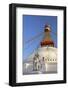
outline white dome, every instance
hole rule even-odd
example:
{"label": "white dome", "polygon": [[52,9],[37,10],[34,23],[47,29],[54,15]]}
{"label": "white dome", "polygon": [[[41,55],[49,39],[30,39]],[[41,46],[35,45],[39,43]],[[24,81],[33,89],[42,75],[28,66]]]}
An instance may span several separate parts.
{"label": "white dome", "polygon": [[[57,48],[53,47],[41,47],[39,48],[31,54],[28,58],[26,63],[23,63],[23,70],[24,72],[22,73],[27,74],[39,74],[39,72],[42,73],[57,73]],[[38,55],[38,58],[37,56],[35,60],[34,57],[37,55]],[[44,56],[44,60],[43,58]],[[36,63],[35,61],[36,59]],[[40,61],[40,62],[39,63],[39,61]]]}
{"label": "white dome", "polygon": [[42,48],[38,48],[38,50],[33,53],[33,54],[29,56],[29,60],[33,60],[34,55],[37,53],[39,54],[39,58],[42,59],[44,57],[47,63],[57,63],[57,48],[53,47],[40,47]]}

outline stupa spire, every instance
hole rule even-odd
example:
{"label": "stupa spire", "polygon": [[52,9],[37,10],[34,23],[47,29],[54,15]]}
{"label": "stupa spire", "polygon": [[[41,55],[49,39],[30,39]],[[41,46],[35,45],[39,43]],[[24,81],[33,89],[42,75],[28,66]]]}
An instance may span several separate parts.
{"label": "stupa spire", "polygon": [[45,35],[44,38],[41,42],[41,46],[43,47],[44,46],[50,46],[54,47],[54,43],[52,39],[51,40],[51,36],[50,32],[51,34],[51,29],[50,25],[45,25],[44,30]]}

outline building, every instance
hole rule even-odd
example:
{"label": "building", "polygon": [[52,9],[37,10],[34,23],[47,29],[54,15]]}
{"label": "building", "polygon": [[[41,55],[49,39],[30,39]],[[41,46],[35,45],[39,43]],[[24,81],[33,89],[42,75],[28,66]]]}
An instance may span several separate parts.
{"label": "building", "polygon": [[31,74],[46,73],[57,73],[57,49],[58,48],[54,47],[54,43],[52,39],[51,38],[51,34],[50,36],[51,29],[50,25],[45,25],[44,30],[44,34],[45,32],[44,39],[40,42],[40,46],[34,53],[33,51],[33,55],[32,53],[28,58],[28,64],[29,64],[27,68],[26,69],[27,62],[24,67],[25,67],[24,74]]}

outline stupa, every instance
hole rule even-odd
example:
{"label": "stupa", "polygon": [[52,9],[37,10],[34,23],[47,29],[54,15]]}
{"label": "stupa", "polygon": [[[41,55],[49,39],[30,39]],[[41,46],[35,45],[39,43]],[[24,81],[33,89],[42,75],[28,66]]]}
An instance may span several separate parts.
{"label": "stupa", "polygon": [[28,74],[33,74],[46,73],[44,74],[49,73],[57,73],[57,49],[58,48],[54,47],[54,43],[52,39],[50,34],[51,30],[51,29],[50,25],[45,25],[44,30],[44,34],[45,32],[44,38],[40,43],[40,47],[29,56],[27,61],[29,62],[24,63],[23,67],[24,69],[23,75],[24,73],[25,75]]}

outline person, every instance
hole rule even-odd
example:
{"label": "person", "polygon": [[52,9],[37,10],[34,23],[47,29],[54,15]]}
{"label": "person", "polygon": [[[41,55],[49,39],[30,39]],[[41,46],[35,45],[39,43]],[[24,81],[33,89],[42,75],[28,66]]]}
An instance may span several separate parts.
{"label": "person", "polygon": [[42,72],[45,71],[45,58],[43,57],[42,56],[41,67]]}
{"label": "person", "polygon": [[35,57],[33,59],[33,71],[37,71],[39,68],[39,64],[38,59],[39,58]]}

